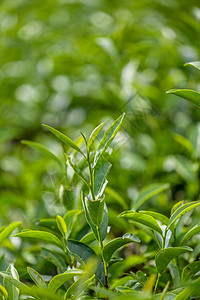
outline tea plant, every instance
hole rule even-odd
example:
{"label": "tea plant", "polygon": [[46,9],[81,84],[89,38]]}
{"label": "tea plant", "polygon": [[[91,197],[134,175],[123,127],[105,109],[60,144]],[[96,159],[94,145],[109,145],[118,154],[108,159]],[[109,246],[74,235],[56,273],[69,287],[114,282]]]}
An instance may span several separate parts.
{"label": "tea plant", "polygon": [[[111,163],[105,158],[108,154],[106,151],[118,132],[124,118],[124,113],[106,130],[97,147],[95,147],[98,135],[102,129],[103,123],[96,127],[88,138],[81,132],[82,139],[75,142],[65,135],[52,127],[45,125],[63,144],[65,159],[65,164],[45,147],[35,142],[23,141],[23,143],[36,149],[48,156],[58,164],[64,176],[60,191],[60,198],[67,211],[64,216],[57,215],[55,219],[43,219],[37,222],[37,228],[22,231],[14,235],[12,239],[24,239],[23,250],[21,249],[22,260],[21,265],[23,271],[34,252],[41,253],[43,264],[53,271],[42,275],[28,264],[27,272],[30,277],[20,281],[17,269],[11,263],[6,270],[0,272],[3,281],[0,287],[1,298],[14,300],[23,299],[103,299],[187,299],[200,297],[199,288],[200,279],[198,275],[200,264],[197,258],[200,250],[198,240],[193,239],[200,233],[200,224],[195,224],[189,220],[194,209],[198,209],[200,201],[181,201],[173,205],[169,217],[159,212],[148,210],[139,210],[149,199],[168,190],[171,186],[167,183],[150,185],[142,190],[132,204],[131,210],[126,210],[120,213],[118,217],[111,215],[116,223],[125,233],[120,237],[114,237],[108,233],[108,213],[105,189],[108,182],[107,176],[111,168]],[[198,92],[185,90],[169,92],[183,96],[199,107]],[[13,231],[20,226],[19,221],[1,229],[0,236],[0,242],[5,241]],[[81,191],[82,209],[75,201],[73,182],[79,185],[78,178],[82,181]],[[73,169],[74,176],[70,177],[70,173]],[[15,265],[20,265],[18,257]],[[30,285],[30,278],[34,284]],[[197,62],[192,64],[198,66]]]}

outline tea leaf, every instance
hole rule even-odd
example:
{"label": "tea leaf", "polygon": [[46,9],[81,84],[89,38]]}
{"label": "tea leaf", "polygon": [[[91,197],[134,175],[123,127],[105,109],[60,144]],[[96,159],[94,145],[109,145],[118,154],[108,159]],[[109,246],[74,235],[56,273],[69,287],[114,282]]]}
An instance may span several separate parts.
{"label": "tea leaf", "polygon": [[57,215],[56,218],[57,225],[63,237],[65,238],[67,234],[67,228],[66,224],[64,220],[61,216]]}
{"label": "tea leaf", "polygon": [[35,149],[36,149],[43,154],[53,160],[57,163],[59,164],[59,166],[63,167],[63,166],[62,162],[58,159],[56,155],[55,155],[47,149],[47,148],[40,144],[36,142],[26,140],[22,140],[21,143],[25,145],[27,145]]}
{"label": "tea leaf", "polygon": [[189,62],[184,64],[184,66],[191,66],[195,68],[200,71],[200,61],[192,61],[194,62]]}
{"label": "tea leaf", "polygon": [[133,204],[133,209],[136,210],[146,201],[150,198],[157,194],[158,194],[168,189],[169,189],[170,185],[167,183],[163,184],[153,184],[147,187],[140,191],[136,199]]}
{"label": "tea leaf", "polygon": [[[0,284],[0,293],[5,299],[9,299],[8,298],[8,294],[5,288]],[[13,300],[13,298],[9,298],[11,300]],[[15,298],[15,300],[18,300],[18,298]]]}
{"label": "tea leaf", "polygon": [[126,233],[128,234],[124,234],[122,237],[116,238],[107,243],[104,247],[103,251],[103,255],[106,262],[109,263],[110,260],[115,251],[121,247],[127,244],[135,242],[137,243],[141,242],[139,241],[141,240],[132,234]]}
{"label": "tea leaf", "polygon": [[92,132],[88,140],[87,147],[87,151],[89,152],[91,148],[91,147],[100,131],[102,128],[104,124],[105,123],[102,123],[96,127]]}
{"label": "tea leaf", "polygon": [[128,209],[128,205],[124,199],[113,189],[107,186],[106,186],[105,190],[106,194],[107,194],[111,197],[112,201],[112,203],[116,203],[116,202],[121,205],[122,208],[126,210]]}
{"label": "tea leaf", "polygon": [[85,262],[92,256],[96,257],[96,254],[93,249],[86,245],[81,242],[75,240],[69,239],[68,238],[67,245],[67,246],[71,254],[81,263]]}
{"label": "tea leaf", "polygon": [[183,237],[180,243],[180,245],[182,245],[188,240],[195,235],[200,232],[200,225],[196,225],[186,233]]}
{"label": "tea leaf", "polygon": [[185,214],[189,211],[200,205],[200,201],[196,201],[194,202],[195,201],[184,204],[176,209],[171,216],[169,222],[168,228],[169,228],[173,225],[175,221]]}
{"label": "tea leaf", "polygon": [[64,297],[64,300],[66,300],[70,298],[70,295],[73,295],[74,297],[79,294],[80,295],[87,287],[90,283],[95,277],[95,275],[94,275],[89,278],[90,279],[85,280],[85,276],[83,276],[81,277],[72,284],[67,291]]}
{"label": "tea leaf", "polygon": [[[8,299],[11,300],[18,300],[19,298],[19,290],[16,286],[11,283],[5,278],[4,277],[3,283],[4,281],[4,286],[7,291],[8,295]],[[15,279],[18,280],[19,280],[19,276],[17,271],[12,264],[10,264],[7,269],[6,272]]]}
{"label": "tea leaf", "polygon": [[27,267],[27,269],[28,273],[37,286],[41,286],[45,287],[46,285],[45,281],[44,280],[40,274],[35,270],[29,267]]}
{"label": "tea leaf", "polygon": [[106,188],[105,187],[105,185],[107,174],[108,174],[110,170],[112,165],[106,160],[102,157],[98,160],[98,161],[96,165],[95,166],[93,174],[94,180],[93,178],[94,185],[94,189],[95,197],[97,196],[101,197],[101,196],[103,193],[102,187]]}
{"label": "tea leaf", "polygon": [[77,217],[80,213],[80,211],[78,210],[71,210],[67,212],[64,217],[64,220],[66,224],[67,228],[67,235],[66,237],[68,238],[71,232],[75,221]]}
{"label": "tea leaf", "polygon": [[28,231],[21,232],[17,234],[14,235],[14,237],[27,238],[28,238],[40,241],[49,243],[57,246],[62,249],[63,249],[63,245],[61,241],[53,234],[45,231],[31,230],[26,230]]}
{"label": "tea leaf", "polygon": [[200,108],[200,93],[196,91],[187,89],[173,89],[166,92],[169,94],[173,94],[181,97],[182,98],[183,98],[195,105],[196,107]]}
{"label": "tea leaf", "polygon": [[143,211],[139,211],[139,213],[143,213],[147,215],[149,215],[158,220],[167,226],[168,226],[169,222],[169,218],[164,215],[157,212],[151,211],[145,211],[141,210]]}
{"label": "tea leaf", "polygon": [[161,228],[157,222],[152,216],[141,213],[139,213],[131,211],[125,211],[120,214],[119,217],[122,217],[127,218],[135,222],[141,223],[142,224],[156,231],[162,235],[162,231]]}
{"label": "tea leaf", "polygon": [[95,226],[99,226],[102,223],[103,219],[104,201],[104,199],[91,200],[90,201],[88,197],[85,197],[85,202],[88,214],[92,222]]}
{"label": "tea leaf", "polygon": [[55,292],[67,281],[71,279],[75,276],[83,275],[85,271],[77,269],[71,269],[73,270],[68,270],[65,272],[61,274],[59,274],[53,277],[50,281],[48,285],[48,288]]}
{"label": "tea leaf", "polygon": [[59,254],[54,251],[56,250],[52,251],[51,250],[44,248],[42,248],[42,252],[41,256],[45,258],[47,260],[53,264],[57,267],[61,269],[61,271],[65,271],[67,268],[66,264],[64,260]]}
{"label": "tea leaf", "polygon": [[0,233],[0,243],[2,243],[5,239],[9,237],[9,236],[15,229],[21,225],[21,222],[14,222],[16,223],[12,223],[3,229]]}
{"label": "tea leaf", "polygon": [[112,125],[108,128],[104,134],[104,135],[98,146],[95,156],[94,161],[94,167],[97,163],[97,162],[99,159],[104,153],[109,146],[119,130],[122,123],[123,119],[125,115],[126,114],[122,114],[118,119],[114,121]]}
{"label": "tea leaf", "polygon": [[200,268],[200,261],[197,261],[193,262],[185,266],[181,275],[181,281],[184,282],[188,281],[191,278],[198,272],[199,272]]}
{"label": "tea leaf", "polygon": [[49,129],[52,133],[66,145],[69,146],[80,153],[84,156],[85,156],[81,149],[68,137],[52,127],[44,124],[42,125]]}
{"label": "tea leaf", "polygon": [[155,259],[156,267],[159,273],[161,274],[166,268],[172,259],[184,253],[193,251],[193,249],[189,247],[185,246],[186,247],[171,247],[164,249],[161,250],[156,254]]}

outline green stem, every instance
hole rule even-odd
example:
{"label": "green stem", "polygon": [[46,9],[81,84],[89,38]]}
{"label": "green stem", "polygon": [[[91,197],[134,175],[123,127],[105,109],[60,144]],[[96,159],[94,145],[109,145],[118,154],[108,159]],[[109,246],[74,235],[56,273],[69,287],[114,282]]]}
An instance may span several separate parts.
{"label": "green stem", "polygon": [[107,290],[108,288],[108,278],[107,265],[104,259],[103,254],[103,244],[101,236],[100,226],[97,226],[97,230],[99,242],[101,250],[101,254],[104,266],[105,274],[105,286]]}
{"label": "green stem", "polygon": [[156,294],[158,284],[161,274],[159,273],[158,272],[157,277],[154,290],[154,294]]}
{"label": "green stem", "polygon": [[90,192],[91,190],[92,199],[95,200],[94,188],[93,177],[92,170],[89,157],[89,153],[87,153],[87,161],[89,169],[90,184]]}

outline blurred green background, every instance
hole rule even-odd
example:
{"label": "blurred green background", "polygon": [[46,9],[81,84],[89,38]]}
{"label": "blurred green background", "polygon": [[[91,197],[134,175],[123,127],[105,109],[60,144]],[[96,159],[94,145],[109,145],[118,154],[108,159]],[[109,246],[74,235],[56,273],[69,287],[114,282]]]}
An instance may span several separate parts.
{"label": "blurred green background", "polygon": [[[185,62],[199,60],[200,48],[200,5],[199,0],[190,1],[186,0],[137,0],[112,1],[100,0],[5,0],[0,2],[0,44],[1,48],[0,61],[0,142],[0,221],[2,225],[17,220],[21,220],[27,225],[35,219],[42,217],[50,217],[63,212],[63,207],[59,199],[59,186],[63,183],[60,169],[50,160],[31,148],[21,144],[21,140],[26,139],[36,141],[46,146],[59,157],[63,157],[61,144],[42,127],[43,123],[53,126],[74,139],[79,138],[79,128],[88,136],[93,128],[104,121],[106,127],[123,112],[126,112],[126,118],[116,140],[112,143],[113,155],[109,158],[113,166],[108,178],[110,187],[127,203],[127,207],[131,208],[139,190],[152,183],[170,182],[171,190],[156,197],[146,205],[167,214],[173,202],[185,199],[195,200],[199,195],[199,171],[200,111],[187,102],[165,92],[172,88],[183,88],[200,89],[198,72],[194,69],[183,66]],[[109,192],[106,198],[109,206],[119,213],[123,209]]]}

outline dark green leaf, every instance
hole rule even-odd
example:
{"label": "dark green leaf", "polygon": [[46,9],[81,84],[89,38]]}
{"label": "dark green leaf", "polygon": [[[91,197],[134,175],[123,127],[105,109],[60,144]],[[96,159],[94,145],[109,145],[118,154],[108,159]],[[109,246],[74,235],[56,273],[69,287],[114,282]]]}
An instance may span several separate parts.
{"label": "dark green leaf", "polygon": [[184,246],[186,247],[171,247],[164,249],[160,250],[156,255],[155,259],[156,267],[159,273],[161,274],[166,268],[171,261],[171,260],[180,255],[184,253],[193,251],[192,248],[188,247]]}
{"label": "dark green leaf", "polygon": [[59,253],[55,252],[55,250],[53,251],[50,250],[45,248],[42,248],[42,252],[41,256],[43,257],[53,264],[57,267],[60,268],[61,271],[65,271],[67,268],[66,264],[64,260]]}
{"label": "dark green leaf", "polygon": [[71,254],[81,263],[86,262],[89,258],[93,256],[96,257],[96,254],[93,249],[86,245],[81,242],[75,240],[69,239],[68,238],[67,245],[67,246]]}
{"label": "dark green leaf", "polygon": [[198,272],[199,272],[200,268],[200,261],[197,261],[193,262],[185,266],[181,275],[181,281],[184,282],[188,281],[191,278]]}
{"label": "dark green leaf", "polygon": [[95,200],[91,200],[87,197],[85,197],[85,202],[87,210],[87,211],[92,222],[95,226],[100,226],[101,222],[102,224],[103,218],[104,202],[104,198],[99,199]]}

